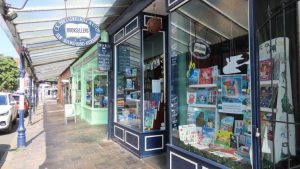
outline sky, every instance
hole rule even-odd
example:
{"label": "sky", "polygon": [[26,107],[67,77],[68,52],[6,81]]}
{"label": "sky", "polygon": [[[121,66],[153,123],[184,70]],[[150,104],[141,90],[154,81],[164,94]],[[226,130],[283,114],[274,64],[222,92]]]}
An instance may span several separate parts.
{"label": "sky", "polygon": [[0,28],[0,54],[4,54],[4,56],[11,56],[15,58],[19,58],[19,56],[12,44],[5,33],[1,27]]}

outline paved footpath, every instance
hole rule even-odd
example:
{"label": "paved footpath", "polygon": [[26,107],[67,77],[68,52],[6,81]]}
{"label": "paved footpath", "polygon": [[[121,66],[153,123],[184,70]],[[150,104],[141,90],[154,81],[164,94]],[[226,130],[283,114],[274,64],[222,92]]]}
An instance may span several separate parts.
{"label": "paved footpath", "polygon": [[4,169],[77,169],[166,169],[166,159],[164,155],[143,159],[138,158],[113,141],[106,139],[106,125],[90,125],[83,120],[78,119],[76,124],[73,120],[69,120],[66,126],[64,122],[64,115],[63,106],[56,104],[56,102],[47,100],[44,104],[39,105],[32,119],[33,124],[28,126],[26,121],[26,128],[27,146],[23,149],[16,149],[16,145],[14,142],[11,148],[8,152],[5,163],[2,167]]}

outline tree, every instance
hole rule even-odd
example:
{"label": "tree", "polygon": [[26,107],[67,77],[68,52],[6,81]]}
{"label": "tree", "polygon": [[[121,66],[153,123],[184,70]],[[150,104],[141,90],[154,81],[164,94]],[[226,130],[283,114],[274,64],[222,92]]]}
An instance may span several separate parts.
{"label": "tree", "polygon": [[18,86],[18,80],[19,70],[16,61],[11,57],[5,57],[4,55],[0,54],[0,91],[3,90],[9,91],[13,91],[17,90]]}

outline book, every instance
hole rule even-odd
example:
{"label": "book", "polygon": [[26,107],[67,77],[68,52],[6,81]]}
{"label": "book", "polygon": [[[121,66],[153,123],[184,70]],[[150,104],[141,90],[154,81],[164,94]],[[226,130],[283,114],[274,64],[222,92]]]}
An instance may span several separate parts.
{"label": "book", "polygon": [[126,77],[130,77],[131,75],[131,69],[129,68],[125,68],[125,75]]}
{"label": "book", "polygon": [[[271,112],[260,112],[261,126],[261,133],[267,132],[267,139],[272,141],[273,139],[273,133],[272,124],[273,116]],[[264,136],[261,137],[264,138]],[[268,131],[265,131],[266,130]]]}
{"label": "book", "polygon": [[126,88],[129,89],[133,89],[133,85],[134,87],[133,82],[131,79],[130,79],[126,79]]}
{"label": "book", "polygon": [[230,147],[231,139],[232,132],[230,131],[222,130],[218,130],[216,133],[215,140],[215,144],[218,145],[219,145],[223,147],[229,148]]}
{"label": "book", "polygon": [[233,97],[237,98],[241,96],[242,94],[242,76],[240,75],[225,75],[227,76],[222,76],[222,81],[221,85],[222,91],[222,96],[229,97]]}
{"label": "book", "polygon": [[276,107],[277,94],[278,90],[277,85],[276,87],[268,86],[263,86],[261,87],[260,88],[260,107],[264,107],[269,108]]}
{"label": "book", "polygon": [[198,108],[192,108],[192,111],[191,109],[189,110],[194,112],[193,113],[194,125],[195,123],[197,127],[207,127],[214,128],[215,124],[215,112],[213,110]]}
{"label": "book", "polygon": [[196,102],[196,100],[197,92],[187,92],[187,104],[195,104]]}
{"label": "book", "polygon": [[216,104],[217,99],[217,95],[218,91],[214,89],[209,89],[208,92],[208,96],[207,103],[210,104]]}
{"label": "book", "polygon": [[190,72],[190,76],[188,77],[188,81],[189,85],[198,84],[199,83],[199,79],[200,69],[191,69]]}
{"label": "book", "polygon": [[208,90],[206,89],[199,89],[198,91],[197,89],[196,97],[197,95],[196,100],[196,104],[207,104],[208,102]]}
{"label": "book", "polygon": [[234,134],[240,134],[242,132],[243,124],[243,120],[235,120],[234,129]]}
{"label": "book", "polygon": [[243,116],[243,123],[242,132],[245,133],[251,134],[252,128],[252,122],[251,124],[252,120],[252,115],[250,111],[246,111]]}
{"label": "book", "polygon": [[271,66],[272,64],[271,59],[269,59],[265,60],[259,61],[259,69],[260,71],[259,78],[262,82],[263,81],[271,80]]}
{"label": "book", "polygon": [[193,144],[199,142],[199,140],[195,124],[190,124],[188,125],[180,125],[179,128],[179,137],[180,141],[182,141],[186,144]]}
{"label": "book", "polygon": [[225,116],[221,119],[220,126],[220,130],[232,132],[233,130],[234,117],[230,116]]}
{"label": "book", "polygon": [[215,133],[215,129],[213,128],[206,127],[202,127],[202,138],[203,138],[200,142],[200,144],[207,145],[208,142],[211,143],[214,141]]}
{"label": "book", "polygon": [[212,78],[212,74],[214,69],[213,67],[209,67],[207,68],[202,68],[200,69],[199,78],[199,84],[212,84],[213,80]]}

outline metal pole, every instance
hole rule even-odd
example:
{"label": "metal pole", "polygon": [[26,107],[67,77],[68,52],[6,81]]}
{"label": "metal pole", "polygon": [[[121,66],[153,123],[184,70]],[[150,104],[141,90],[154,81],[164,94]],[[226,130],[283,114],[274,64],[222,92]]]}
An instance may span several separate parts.
{"label": "metal pole", "polygon": [[25,57],[23,52],[21,52],[20,57],[20,81],[19,85],[20,91],[19,111],[19,122],[18,129],[17,146],[19,148],[21,148],[26,146],[26,136],[25,132],[26,130],[24,124],[24,89],[24,85],[25,67]]}
{"label": "metal pole", "polygon": [[28,111],[29,115],[29,119],[28,124],[32,124],[32,102],[33,104],[32,99],[32,92],[33,84],[32,86],[33,79],[32,81],[32,76],[29,76],[29,98],[28,103],[29,101],[28,105],[29,103],[29,111],[28,109],[29,113]]}
{"label": "metal pole", "polygon": [[261,149],[260,138],[261,140],[260,133],[260,119],[259,112],[260,114],[259,95],[259,62],[259,57],[257,54],[257,49],[256,20],[256,0],[250,0],[249,3],[249,46],[250,50],[251,80],[251,92],[252,124],[252,146],[253,152],[252,157],[253,161],[252,164],[252,168],[257,169],[263,168],[261,166],[261,155],[260,153]]}

